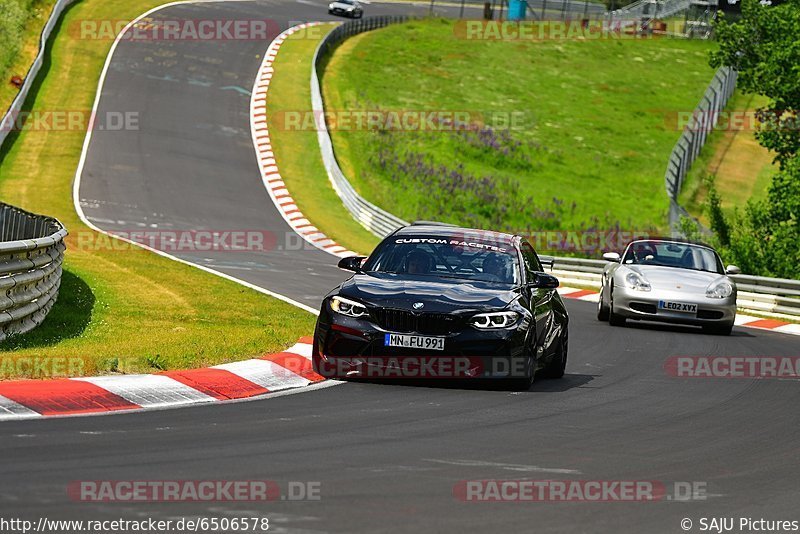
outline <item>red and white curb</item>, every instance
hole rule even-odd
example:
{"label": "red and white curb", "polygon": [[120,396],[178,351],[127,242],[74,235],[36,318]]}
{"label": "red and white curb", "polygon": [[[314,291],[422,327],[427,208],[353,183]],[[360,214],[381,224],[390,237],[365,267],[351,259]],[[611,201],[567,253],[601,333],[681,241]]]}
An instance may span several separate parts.
{"label": "red and white curb", "polygon": [[297,25],[285,31],[273,40],[266,52],[256,78],[251,97],[251,132],[263,182],[272,200],[279,212],[292,229],[306,241],[315,247],[340,257],[357,255],[328,237],[303,216],[289,192],[278,169],[272,147],[267,121],[267,94],[274,71],[273,65],[278,51],[285,40],[294,33],[323,23],[315,22]]}
{"label": "red and white curb", "polygon": [[312,338],[301,338],[299,342],[284,351],[252,359],[205,368],[151,374],[71,378],[48,380],[27,380],[0,382],[0,421],[59,416],[87,415],[114,412],[160,409],[205,403],[216,403],[249,398],[303,387],[323,381],[323,377],[312,371],[311,360]]}
{"label": "red and white curb", "polygon": [[[750,328],[754,328],[773,331],[787,334],[800,335],[800,324],[790,323],[773,319],[766,319],[737,313],[735,320],[735,325]],[[597,303],[599,299],[599,292],[595,290],[579,289],[567,287],[559,287],[558,292],[562,297],[567,298],[587,301]]]}

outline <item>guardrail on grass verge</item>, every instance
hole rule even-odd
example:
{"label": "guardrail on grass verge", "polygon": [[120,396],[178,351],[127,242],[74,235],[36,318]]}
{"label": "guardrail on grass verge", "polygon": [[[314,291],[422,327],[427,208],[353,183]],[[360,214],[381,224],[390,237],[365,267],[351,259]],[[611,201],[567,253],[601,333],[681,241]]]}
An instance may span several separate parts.
{"label": "guardrail on grass verge", "polygon": [[34,214],[0,202],[0,341],[11,335],[26,332],[41,324],[57,299],[61,281],[63,257],[65,249],[64,239],[68,232],[59,221],[53,218]]}
{"label": "guardrail on grass verge", "polygon": [[40,70],[44,60],[46,45],[49,38],[60,17],[66,8],[77,0],[58,0],[52,10],[49,18],[41,34],[38,54],[26,75],[23,83],[18,93],[5,114],[0,121],[0,147],[2,147],[3,143],[8,135],[17,128],[17,120],[34,82]]}

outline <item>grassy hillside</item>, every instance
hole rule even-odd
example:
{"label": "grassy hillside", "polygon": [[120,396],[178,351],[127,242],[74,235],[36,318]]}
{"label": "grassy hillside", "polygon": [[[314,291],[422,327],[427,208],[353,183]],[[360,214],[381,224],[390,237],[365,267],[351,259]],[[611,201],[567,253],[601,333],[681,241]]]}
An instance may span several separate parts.
{"label": "grassy hillside", "polygon": [[663,178],[667,158],[679,134],[674,121],[677,113],[694,109],[714,73],[706,62],[711,43],[671,39],[507,41],[465,40],[448,20],[433,20],[393,26],[354,37],[337,50],[326,70],[323,85],[327,111],[358,110],[455,112],[471,121],[469,128],[442,128],[436,131],[401,131],[391,128],[341,128],[332,132],[338,159],[360,194],[407,220],[422,218],[517,230],[613,228],[640,230],[665,227],[667,206]]}
{"label": "grassy hillside", "polygon": [[[721,197],[723,210],[729,214],[736,208],[743,208],[749,199],[763,199],[773,176],[778,170],[772,161],[774,155],[759,144],[754,135],[754,110],[767,104],[767,98],[751,95],[746,95],[736,92],[727,107],[728,117],[717,131],[712,132],[700,156],[688,174],[680,198],[681,204],[692,214],[708,225],[708,218],[704,210],[708,194],[707,179],[713,177],[715,186]],[[725,126],[730,121],[731,126]]]}

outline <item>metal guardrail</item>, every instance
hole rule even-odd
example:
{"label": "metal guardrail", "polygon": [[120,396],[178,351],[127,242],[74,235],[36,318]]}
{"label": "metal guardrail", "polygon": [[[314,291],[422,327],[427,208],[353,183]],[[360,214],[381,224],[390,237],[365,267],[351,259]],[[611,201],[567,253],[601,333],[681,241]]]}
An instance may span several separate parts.
{"label": "metal guardrail", "polygon": [[[383,237],[408,223],[362,198],[351,185],[339,166],[335,156],[331,139],[323,120],[318,135],[322,155],[330,181],[346,208],[357,221],[378,237]],[[733,275],[739,291],[737,304],[742,311],[800,319],[800,281],[742,275]],[[374,17],[347,22],[336,28],[320,43],[314,58],[311,76],[312,107],[316,116],[324,116],[324,105],[320,89],[319,79],[325,62],[336,47],[347,37],[408,19],[404,17]],[[606,260],[566,257],[555,257],[552,271],[565,284],[599,288],[602,273],[606,264]],[[718,72],[698,109],[704,114],[714,109],[713,123],[729,98],[735,85],[735,73]],[[685,131],[686,141],[679,141],[676,147],[683,162],[693,161],[706,139],[709,130],[693,132],[688,126]],[[679,173],[682,167],[671,162],[671,166]],[[680,184],[681,179],[669,183]],[[686,166],[681,176],[685,177]]]}
{"label": "metal guardrail", "polygon": [[679,204],[678,200],[683,183],[690,168],[705,144],[710,133],[717,124],[720,114],[724,109],[736,88],[737,72],[729,67],[721,67],[715,74],[702,99],[695,109],[689,122],[685,127],[669,158],[665,176],[665,184],[667,195],[670,201],[669,218],[670,228],[677,232],[682,217],[690,217],[689,213]]}
{"label": "metal guardrail", "polygon": [[[333,149],[332,141],[324,120],[322,120],[318,129],[318,136],[323,162],[332,186],[353,218],[376,236],[383,237],[400,227],[407,225],[407,222],[372,204],[359,195],[347,179],[338,164]],[[409,20],[407,16],[382,16],[359,19],[342,24],[329,33],[319,44],[312,62],[311,83],[312,108],[315,116],[324,116],[324,106],[319,81],[325,63],[337,46],[346,38],[366,31]]]}
{"label": "metal guardrail", "polygon": [[[34,214],[0,202],[0,341],[11,335],[27,332],[42,323],[57,299],[61,282],[63,255],[66,247],[63,241],[68,232],[59,221],[53,218]],[[0,120],[0,146],[16,127],[21,111],[44,61],[46,44],[54,28],[65,9],[77,0],[58,0],[54,6],[41,34],[38,54],[28,71],[21,88],[7,111]]]}
{"label": "metal guardrail", "polygon": [[64,238],[68,233],[61,223],[53,218],[34,214],[0,202],[0,341],[10,335],[26,332],[41,324],[57,299],[61,281],[63,257],[65,249]]}
{"label": "metal guardrail", "polygon": [[54,6],[49,18],[41,34],[38,54],[27,73],[22,86],[20,90],[7,111],[0,121],[0,147],[11,132],[16,128],[19,115],[27,98],[33,84],[43,63],[46,44],[58,20],[65,9],[77,0],[58,0]]}

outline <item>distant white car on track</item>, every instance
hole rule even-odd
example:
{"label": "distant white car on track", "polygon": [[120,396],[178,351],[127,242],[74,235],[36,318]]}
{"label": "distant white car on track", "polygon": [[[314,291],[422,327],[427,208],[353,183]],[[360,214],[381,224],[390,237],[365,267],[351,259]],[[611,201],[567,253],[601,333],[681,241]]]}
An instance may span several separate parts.
{"label": "distant white car on track", "polygon": [[328,9],[329,14],[346,16],[353,18],[361,18],[363,15],[363,6],[356,0],[337,0],[330,3]]}
{"label": "distant white car on track", "polygon": [[598,320],[606,320],[613,326],[624,326],[628,319],[654,321],[701,326],[710,333],[729,335],[735,320],[737,291],[735,283],[728,275],[741,273],[739,268],[731,264],[725,269],[716,250],[707,245],[669,238],[652,238],[630,242],[622,256],[614,251],[602,255],[609,263],[603,271],[597,314]]}

